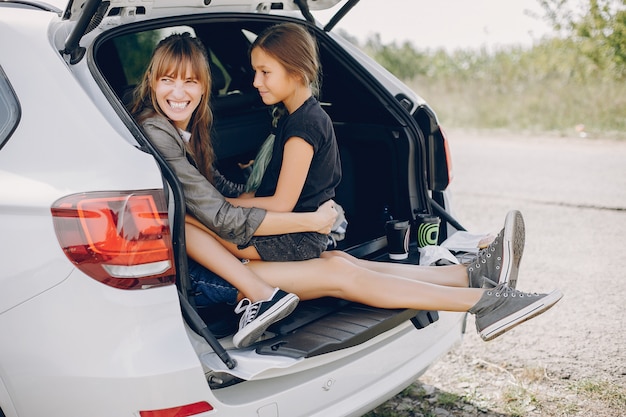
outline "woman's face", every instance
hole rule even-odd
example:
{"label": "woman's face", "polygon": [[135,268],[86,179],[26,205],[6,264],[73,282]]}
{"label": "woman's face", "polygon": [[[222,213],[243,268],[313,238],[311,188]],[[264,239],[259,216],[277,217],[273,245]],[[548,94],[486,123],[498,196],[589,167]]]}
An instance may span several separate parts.
{"label": "woman's face", "polygon": [[204,88],[188,66],[183,76],[182,71],[178,71],[174,68],[166,74],[158,78],[154,87],[157,102],[160,108],[167,117],[180,129],[186,130],[194,111],[198,106],[201,100]]}

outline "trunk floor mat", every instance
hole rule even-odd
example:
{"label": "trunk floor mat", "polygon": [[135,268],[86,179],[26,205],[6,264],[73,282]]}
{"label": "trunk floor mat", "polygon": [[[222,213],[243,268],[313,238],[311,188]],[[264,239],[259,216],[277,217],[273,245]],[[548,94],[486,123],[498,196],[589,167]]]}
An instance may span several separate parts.
{"label": "trunk floor mat", "polygon": [[410,319],[416,328],[423,328],[438,320],[438,313],[434,311],[419,311],[408,309],[382,309],[342,300],[330,298],[301,302],[294,313],[267,329],[277,335],[269,339],[256,343],[256,353],[264,355],[277,355],[295,358],[310,357],[357,345],[366,341]]}

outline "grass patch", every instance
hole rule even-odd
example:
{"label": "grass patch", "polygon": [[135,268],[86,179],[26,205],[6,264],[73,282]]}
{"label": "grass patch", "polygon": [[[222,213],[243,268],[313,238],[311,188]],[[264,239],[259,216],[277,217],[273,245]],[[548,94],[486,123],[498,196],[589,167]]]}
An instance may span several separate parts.
{"label": "grass patch", "polygon": [[465,413],[469,410],[480,413],[486,410],[481,407],[475,405],[470,397],[452,392],[443,391],[439,390],[432,386],[422,384],[417,382],[396,396],[377,408],[364,415],[364,417],[438,417],[444,409],[452,415],[460,413]]}
{"label": "grass patch", "polygon": [[521,386],[512,386],[505,388],[502,394],[502,398],[504,402],[504,412],[512,417],[523,417],[528,415],[529,411],[536,409],[539,403],[535,395],[525,388]]}
{"label": "grass patch", "polygon": [[441,408],[446,408],[457,404],[464,401],[464,397],[453,393],[447,392],[440,392],[437,398],[437,402]]}
{"label": "grass patch", "polygon": [[589,379],[584,379],[573,383],[570,388],[572,390],[579,395],[583,395],[587,397],[606,404],[609,408],[626,413],[626,388],[607,381],[601,381]]}

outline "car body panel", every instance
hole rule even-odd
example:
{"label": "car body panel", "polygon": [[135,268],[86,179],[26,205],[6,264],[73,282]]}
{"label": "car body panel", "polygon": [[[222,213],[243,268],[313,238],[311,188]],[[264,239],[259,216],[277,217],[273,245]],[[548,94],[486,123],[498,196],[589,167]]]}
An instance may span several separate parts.
{"label": "car body panel", "polygon": [[[113,289],[87,278],[75,270],[64,282],[0,315],[0,327],[5,335],[15,335],[10,341],[6,340],[0,345],[0,357],[12,359],[1,361],[1,376],[6,385],[19,416],[131,416],[130,410],[151,409],[199,400],[210,396],[199,362],[187,339],[173,286],[139,292]],[[83,337],[75,337],[81,328]],[[133,395],[119,395],[125,391]]]}
{"label": "car body panel", "polygon": [[[215,391],[217,398],[225,404],[243,403],[262,404],[261,400],[272,393],[271,397],[276,399],[278,415],[301,416],[359,416],[396,394],[408,385],[445,351],[460,342],[460,328],[464,317],[456,313],[443,313],[439,322],[417,331],[408,324],[397,328],[357,347],[347,349],[348,353],[340,351],[300,362],[294,368],[301,370],[279,378],[282,370],[276,369],[253,381],[243,383],[245,390],[238,390],[236,386]],[[308,414],[303,414],[303,409],[310,410]],[[431,338],[436,335],[436,342]],[[251,416],[254,409],[249,409]]]}
{"label": "car body panel", "polygon": [[[3,235],[0,252],[9,259],[24,259],[23,263],[13,262],[6,264],[0,282],[3,289],[0,299],[1,312],[57,284],[71,272],[72,268],[58,245],[50,219],[50,206],[59,198],[73,193],[103,190],[128,189],[161,188],[163,183],[158,169],[152,157],[134,148],[116,133],[80,87],[72,76],[65,63],[50,45],[45,24],[55,16],[49,13],[34,13],[17,10],[0,16],[0,20],[12,19],[15,31],[1,37],[0,44],[4,56],[20,57],[20,59],[4,59],[0,62],[18,98],[21,109],[21,119],[17,127],[0,151],[0,188],[4,189],[0,207],[0,225]],[[79,157],[80,149],[91,148],[97,156],[88,159]],[[81,114],[94,115],[86,121]],[[66,150],[76,149],[76,155]]]}

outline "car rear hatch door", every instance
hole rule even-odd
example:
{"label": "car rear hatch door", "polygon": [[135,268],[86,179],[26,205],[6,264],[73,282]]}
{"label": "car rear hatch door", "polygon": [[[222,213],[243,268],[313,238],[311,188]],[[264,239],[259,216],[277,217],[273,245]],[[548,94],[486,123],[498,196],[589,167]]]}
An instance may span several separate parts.
{"label": "car rear hatch door", "polygon": [[143,0],[139,2],[135,0],[102,0],[98,1],[86,0],[72,0],[66,5],[65,18],[75,21],[85,10],[93,14],[93,8],[85,6],[89,4],[93,5],[97,3],[97,7],[103,7],[102,15],[107,17],[120,16],[130,16],[135,12],[139,14],[149,14],[153,17],[167,16],[182,11],[193,14],[194,10],[201,12],[211,8],[218,12],[220,7],[228,11],[249,12],[266,12],[270,10],[297,11],[304,7],[313,10],[325,10],[334,6],[342,0],[286,1],[240,0],[236,1],[230,0]]}
{"label": "car rear hatch door", "polygon": [[[313,19],[309,10],[326,10],[338,4],[341,0],[320,0],[270,1],[241,0],[234,2],[230,0],[143,0],[139,2],[135,0],[69,0],[63,14],[63,20],[72,22],[68,36],[61,51],[67,57],[69,64],[75,64],[82,59],[86,50],[81,44],[82,37],[98,28],[102,31],[114,27],[142,20],[166,17],[199,14],[211,9],[212,12],[268,13],[272,11],[288,12],[299,11],[309,20]],[[65,2],[56,0],[54,5],[62,8]]]}

